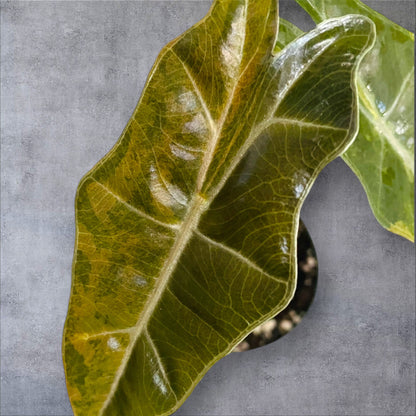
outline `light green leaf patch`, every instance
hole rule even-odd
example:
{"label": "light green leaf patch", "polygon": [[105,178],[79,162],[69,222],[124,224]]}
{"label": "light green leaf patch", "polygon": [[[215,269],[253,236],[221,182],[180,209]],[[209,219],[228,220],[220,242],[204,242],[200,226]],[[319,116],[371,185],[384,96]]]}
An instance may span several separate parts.
{"label": "light green leaf patch", "polygon": [[[385,228],[414,242],[414,35],[370,8],[358,0],[296,0],[313,18],[317,23],[329,18],[355,13],[369,17],[376,25],[377,35],[374,47],[366,56],[360,66],[358,74],[358,90],[360,101],[360,126],[358,135],[354,143],[342,156],[358,177],[365,188],[370,204],[377,219]],[[295,38],[299,33],[292,32]]]}

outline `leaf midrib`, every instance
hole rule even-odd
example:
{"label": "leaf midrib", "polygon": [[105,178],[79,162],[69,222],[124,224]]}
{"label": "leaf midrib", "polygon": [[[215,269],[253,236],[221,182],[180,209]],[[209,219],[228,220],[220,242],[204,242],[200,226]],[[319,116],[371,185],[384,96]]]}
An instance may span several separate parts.
{"label": "leaf midrib", "polygon": [[161,273],[158,279],[159,284],[155,288],[147,303],[144,305],[143,312],[131,333],[132,337],[126,349],[105,402],[104,402],[99,414],[102,415],[111,401],[114,395],[129,359],[140,335],[146,327],[150,317],[159,301],[169,281],[169,278],[175,269],[184,249],[192,236],[199,222],[201,216],[205,210],[208,201],[197,193],[192,202],[189,210],[183,221],[182,225],[178,232],[175,242],[165,262]]}
{"label": "leaf midrib", "polygon": [[[148,302],[144,305],[143,313],[139,318],[132,332],[132,337],[126,349],[106,400],[100,410],[100,415],[102,415],[113,397],[124,372],[129,359],[138,339],[160,299],[179,260],[186,246],[191,238],[199,223],[200,218],[209,204],[208,200],[201,195],[200,192],[213,157],[215,149],[219,139],[233,101],[236,89],[240,81],[241,72],[228,97],[221,117],[217,126],[213,123],[213,119],[209,110],[198,88],[196,90],[199,99],[210,124],[211,130],[213,136],[210,141],[208,150],[204,156],[197,178],[195,196],[191,202],[189,211],[184,218],[181,226],[178,231],[176,240],[165,262],[154,291],[150,297]],[[170,50],[178,58],[191,82],[195,86],[195,81],[186,66],[172,48],[167,48],[166,51]]]}
{"label": "leaf midrib", "polygon": [[379,115],[374,103],[374,99],[367,91],[360,78],[359,85],[359,95],[361,100],[367,104],[360,107],[360,112],[363,112],[368,118],[372,118],[376,126],[381,130],[377,133],[381,132],[387,141],[399,157],[403,160],[406,169],[413,177],[414,173],[414,162],[407,149],[398,141],[393,132],[391,126],[387,123],[385,118]]}

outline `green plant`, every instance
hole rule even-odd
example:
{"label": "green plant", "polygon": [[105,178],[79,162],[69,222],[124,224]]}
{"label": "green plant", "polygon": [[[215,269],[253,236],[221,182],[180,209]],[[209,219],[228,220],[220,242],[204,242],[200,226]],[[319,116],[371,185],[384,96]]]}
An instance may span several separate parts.
{"label": "green plant", "polygon": [[[406,30],[370,8],[358,0],[296,0],[309,13],[316,22],[350,13],[356,13],[367,16],[375,23],[377,36],[374,46],[364,59],[359,69],[357,83],[360,106],[360,125],[357,137],[351,146],[342,156],[361,181],[374,213],[380,224],[389,230],[414,242],[414,94],[414,34]],[[289,35],[287,41],[298,36],[300,31],[288,28]]]}
{"label": "green plant", "polygon": [[[136,109],[113,150],[84,177],[78,189],[76,201],[76,253],[74,258],[72,291],[65,329],[63,352],[69,394],[75,415],[168,415],[179,407],[211,365],[226,354],[257,325],[282,310],[290,302],[296,283],[296,236],[301,205],[320,170],[352,144],[357,132],[358,101],[355,82],[357,65],[374,42],[374,24],[366,17],[354,15],[328,20],[307,34],[297,37],[296,29],[287,24],[277,39],[278,18],[275,0],[216,0],[206,18],[165,47],[157,59]],[[283,48],[293,33],[297,38]]]}

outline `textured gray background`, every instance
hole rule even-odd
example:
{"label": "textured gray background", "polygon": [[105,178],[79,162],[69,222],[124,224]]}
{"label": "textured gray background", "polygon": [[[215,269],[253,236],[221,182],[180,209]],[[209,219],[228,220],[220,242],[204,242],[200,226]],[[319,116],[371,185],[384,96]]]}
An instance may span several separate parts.
{"label": "textured gray background", "polygon": [[[73,201],[78,181],[114,144],[135,106],[149,70],[161,47],[202,17],[209,7],[209,1],[71,2],[12,2],[2,2],[1,32],[2,170],[1,403],[1,415],[71,415],[71,410],[66,391],[61,356],[61,337],[69,294],[74,233]],[[415,411],[414,383],[415,367],[414,343],[415,296],[414,287],[414,245],[382,229],[373,217],[359,182],[341,160],[336,160],[321,173],[304,206],[302,216],[312,235],[318,254],[320,271],[318,292],[314,303],[300,326],[276,343],[254,351],[231,355],[215,364],[176,415],[413,415]],[[412,1],[373,1],[367,3],[408,28],[413,30],[415,7]],[[311,21],[294,1],[281,2],[281,14],[305,29],[312,27]]]}

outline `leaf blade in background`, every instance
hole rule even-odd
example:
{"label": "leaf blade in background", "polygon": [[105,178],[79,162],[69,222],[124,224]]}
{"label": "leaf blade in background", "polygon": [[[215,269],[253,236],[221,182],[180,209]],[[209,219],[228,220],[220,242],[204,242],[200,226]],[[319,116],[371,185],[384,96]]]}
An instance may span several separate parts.
{"label": "leaf blade in background", "polygon": [[[113,150],[85,176],[78,188],[76,202],[76,252],[74,257],[72,290],[64,335],[64,363],[70,400],[76,415],[166,415],[177,409],[211,365],[226,354],[257,325],[282,310],[291,299],[296,283],[296,237],[300,207],[318,172],[349,144],[356,130],[356,97],[353,89],[354,65],[342,70],[342,64],[353,55],[356,62],[368,48],[373,40],[373,26],[367,19],[353,16],[327,22],[289,46],[275,57],[272,52],[276,39],[277,7],[274,0],[216,1],[206,18],[163,49],[152,70],[136,110]],[[314,106],[327,93],[333,97],[317,111]]]}
{"label": "leaf blade in background", "polygon": [[370,8],[358,0],[296,0],[311,16],[315,22],[352,13],[362,14],[372,19],[376,26],[377,34],[375,46],[364,59],[359,69],[357,82],[360,101],[360,129],[355,141],[342,157],[359,178],[366,192],[373,211],[380,224],[392,231],[414,242],[414,64],[414,35]]}
{"label": "leaf blade in background", "polygon": [[297,37],[301,36],[305,33],[296,26],[290,22],[282,18],[279,18],[279,30],[274,49],[274,54],[279,52],[290,43],[294,41]]}

